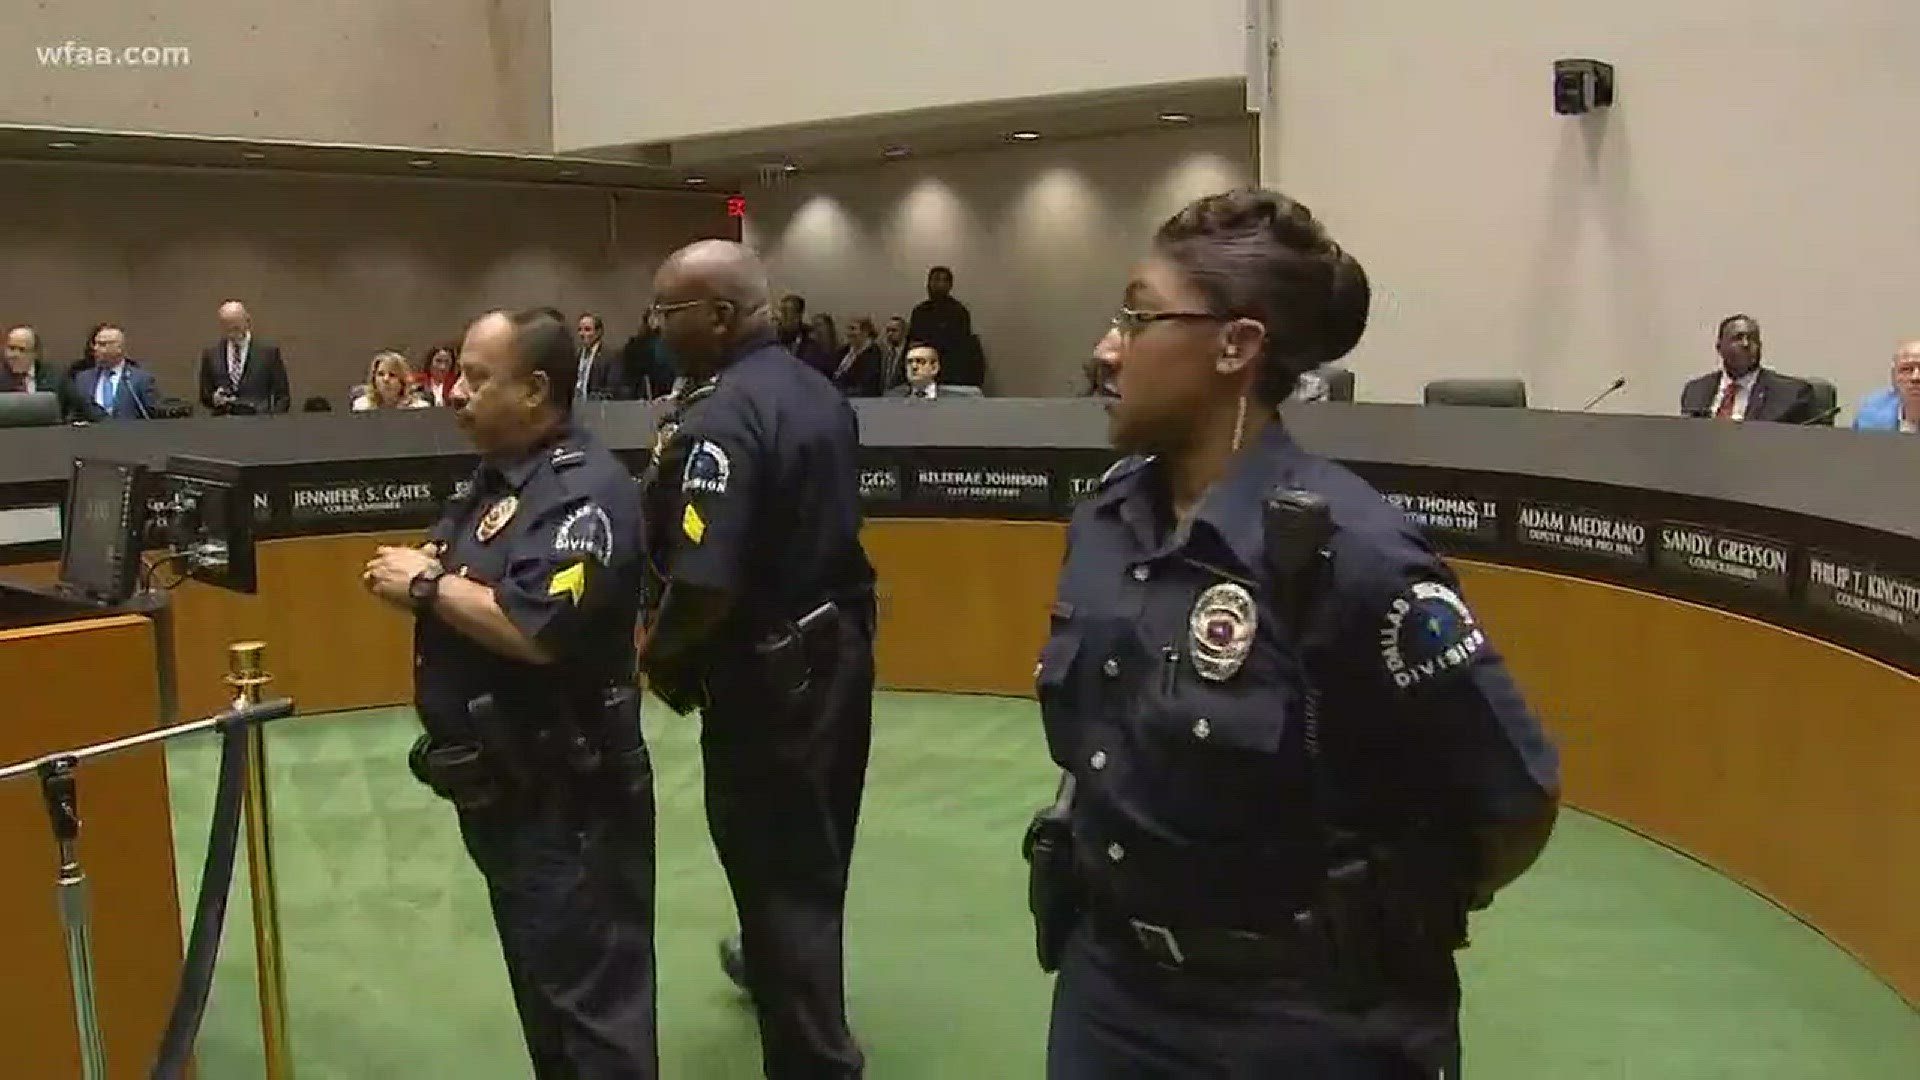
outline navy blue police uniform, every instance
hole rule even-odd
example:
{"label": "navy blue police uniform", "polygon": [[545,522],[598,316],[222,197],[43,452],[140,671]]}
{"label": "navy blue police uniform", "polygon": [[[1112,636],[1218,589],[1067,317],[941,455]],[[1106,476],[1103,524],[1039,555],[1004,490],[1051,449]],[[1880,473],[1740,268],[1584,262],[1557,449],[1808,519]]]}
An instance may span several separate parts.
{"label": "navy blue police uniform", "polygon": [[[1529,820],[1558,796],[1557,754],[1464,602],[1451,572],[1406,517],[1350,471],[1301,450],[1276,420],[1231,465],[1184,524],[1173,524],[1154,459],[1123,459],[1075,514],[1037,684],[1051,756],[1074,780],[1070,821],[1078,919],[1060,954],[1047,1071],[1052,1080],[1167,1077],[1457,1078],[1459,986],[1452,951],[1464,943],[1476,826]],[[1272,580],[1263,507],[1271,492],[1310,491],[1332,512],[1317,604],[1291,609]]]}
{"label": "navy blue police uniform", "polygon": [[634,642],[642,568],[639,490],[634,478],[594,435],[572,424],[513,463],[481,465],[429,535],[447,572],[490,587],[506,618],[553,657],[545,666],[500,656],[424,611],[415,622],[416,704],[426,732],[410,760],[417,776],[456,804],[464,844],[484,878],[535,1076],[543,1080],[640,1080],[657,1076],[653,918],[654,830],[651,771],[640,729]]}
{"label": "navy blue police uniform", "polygon": [[731,595],[731,612],[702,650],[691,676],[703,714],[701,742],[709,829],[733,894],[740,922],[747,988],[758,1014],[767,1077],[859,1077],[865,1063],[845,1017],[843,962],[844,901],[869,750],[873,680],[874,574],[859,540],[858,419],[844,396],[767,334],[741,345],[711,381],[687,391],[680,407],[662,422],[646,494],[653,596],[680,583]]}

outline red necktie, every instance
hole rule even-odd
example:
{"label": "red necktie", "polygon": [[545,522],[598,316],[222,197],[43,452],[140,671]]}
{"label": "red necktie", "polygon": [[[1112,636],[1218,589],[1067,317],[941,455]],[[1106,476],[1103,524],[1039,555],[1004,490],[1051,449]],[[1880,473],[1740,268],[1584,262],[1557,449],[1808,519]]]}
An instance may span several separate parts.
{"label": "red necktie", "polygon": [[1732,416],[1738,389],[1738,383],[1730,380],[1723,391],[1717,404],[1713,416],[1717,419],[1726,419]]}

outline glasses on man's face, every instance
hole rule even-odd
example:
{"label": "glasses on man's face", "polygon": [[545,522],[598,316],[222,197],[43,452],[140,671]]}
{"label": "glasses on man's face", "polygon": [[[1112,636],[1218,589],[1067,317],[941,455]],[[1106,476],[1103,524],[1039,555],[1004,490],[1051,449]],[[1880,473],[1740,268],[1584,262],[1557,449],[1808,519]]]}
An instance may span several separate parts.
{"label": "glasses on man's face", "polygon": [[652,304],[648,310],[647,317],[657,317],[663,319],[672,314],[711,302],[708,297],[680,302],[663,304],[657,301]]}
{"label": "glasses on man's face", "polygon": [[1230,317],[1208,312],[1180,311],[1141,311],[1122,306],[1110,321],[1124,338],[1131,339],[1154,323],[1165,321],[1225,321]]}

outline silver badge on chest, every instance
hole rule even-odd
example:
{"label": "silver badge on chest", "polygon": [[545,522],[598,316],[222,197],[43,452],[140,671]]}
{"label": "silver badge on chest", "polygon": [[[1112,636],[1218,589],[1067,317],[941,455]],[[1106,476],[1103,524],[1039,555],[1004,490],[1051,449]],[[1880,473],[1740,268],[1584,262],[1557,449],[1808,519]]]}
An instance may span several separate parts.
{"label": "silver badge on chest", "polygon": [[1217,682],[1229,679],[1240,670],[1251,650],[1258,624],[1256,605],[1250,593],[1239,584],[1221,583],[1208,588],[1197,599],[1190,614],[1191,660],[1196,671],[1202,678]]}

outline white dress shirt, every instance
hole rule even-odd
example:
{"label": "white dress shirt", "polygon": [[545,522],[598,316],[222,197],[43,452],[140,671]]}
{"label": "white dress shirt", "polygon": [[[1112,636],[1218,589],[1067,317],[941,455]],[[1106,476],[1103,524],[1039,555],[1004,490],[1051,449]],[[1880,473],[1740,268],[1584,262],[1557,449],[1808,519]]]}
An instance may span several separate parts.
{"label": "white dress shirt", "polygon": [[1730,384],[1736,387],[1730,419],[1742,422],[1745,418],[1752,390],[1760,368],[1756,367],[1737,379],[1730,379],[1724,370],[1722,371],[1713,396],[1708,403],[1708,418],[1718,417],[1719,406]]}

